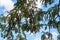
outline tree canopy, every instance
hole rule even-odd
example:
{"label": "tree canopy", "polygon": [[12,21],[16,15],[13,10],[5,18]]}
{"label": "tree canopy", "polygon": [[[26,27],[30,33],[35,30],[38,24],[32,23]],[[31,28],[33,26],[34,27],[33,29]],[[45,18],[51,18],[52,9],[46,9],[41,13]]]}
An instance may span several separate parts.
{"label": "tree canopy", "polygon": [[[38,32],[41,27],[45,26],[45,31],[47,29],[47,27],[49,27],[49,29],[53,27],[53,28],[56,28],[60,35],[60,13],[59,12],[60,12],[60,0],[59,0],[59,2],[58,2],[59,3],[50,8],[47,11],[44,11],[41,8],[36,7],[37,4],[36,3],[38,0],[17,0],[17,2],[14,4],[14,8],[10,11],[6,13],[10,13],[7,16],[4,16],[2,15],[0,16],[0,28],[1,28],[1,36],[4,37],[4,38],[7,37],[7,39],[9,39],[9,40],[14,40],[13,30],[18,35],[16,36],[16,40],[28,40],[26,39],[26,35],[25,35],[24,31],[27,31],[27,32],[30,31],[32,34],[33,32],[35,33]],[[54,3],[55,0],[40,0],[42,2],[42,5],[44,5],[44,7],[47,7],[48,3],[50,6],[52,3]],[[24,21],[23,23],[22,21]],[[21,19],[24,19],[24,20]],[[24,20],[25,20],[25,21]],[[42,22],[42,23],[41,23]],[[46,23],[47,22],[47,23]],[[49,31],[50,31],[50,30]]]}

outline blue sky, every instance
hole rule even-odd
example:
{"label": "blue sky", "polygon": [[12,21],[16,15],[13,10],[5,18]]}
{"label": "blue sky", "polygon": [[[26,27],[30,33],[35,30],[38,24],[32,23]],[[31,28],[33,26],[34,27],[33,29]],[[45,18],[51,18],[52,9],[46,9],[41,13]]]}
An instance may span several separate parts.
{"label": "blue sky", "polygon": [[[13,6],[16,1],[16,0],[0,0],[0,14],[4,14],[4,16],[8,15],[8,13],[6,13],[6,11],[9,11],[15,7]],[[35,34],[33,33],[30,34],[30,32],[25,32],[26,36],[28,40],[38,40],[39,39],[40,40],[40,37],[41,37],[42,33],[41,33],[42,31],[48,31],[48,29],[47,30],[44,30],[44,28],[43,29],[40,29],[40,31]],[[48,8],[49,8],[55,5],[55,4],[58,4],[59,0],[58,0],[57,1],[55,0],[55,2],[52,5],[48,5],[47,9],[46,7],[42,7],[41,3],[38,2],[37,4],[38,4],[38,8],[40,8],[43,9],[45,11],[48,10]],[[53,29],[52,27],[51,32],[53,34],[53,38],[54,40],[57,40],[57,35],[58,35],[58,33],[56,29]],[[5,39],[1,38],[1,36],[0,36],[0,40],[5,40]],[[1,34],[0,34],[1,35]]]}

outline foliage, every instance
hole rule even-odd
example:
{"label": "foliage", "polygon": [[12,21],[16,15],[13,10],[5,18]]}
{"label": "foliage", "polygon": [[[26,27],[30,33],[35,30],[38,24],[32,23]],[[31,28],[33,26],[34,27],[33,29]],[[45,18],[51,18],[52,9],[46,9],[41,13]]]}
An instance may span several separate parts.
{"label": "foliage", "polygon": [[[49,28],[54,27],[52,28],[57,28],[58,32],[60,33],[59,29],[60,31],[60,13],[59,15],[60,9],[60,0],[59,0],[59,4],[56,5],[50,8],[46,11],[42,11],[44,10],[38,8],[37,6],[36,8],[37,3],[36,5],[37,0],[16,0],[18,1],[14,4],[14,8],[9,12],[7,13],[9,13],[6,17],[2,16],[0,16],[0,27],[2,31],[1,34],[4,38],[6,37],[10,40],[14,40],[14,37],[13,32],[15,32],[17,34],[16,39],[17,40],[26,40],[26,35],[24,33],[24,31],[28,31],[26,32],[31,31],[31,33],[36,32],[34,33],[38,32],[41,27],[46,26],[45,29],[46,30],[48,25]],[[51,4],[55,1],[53,0],[40,0],[42,1],[42,5],[45,5],[46,8],[48,4],[50,5]],[[42,22],[46,22],[47,21],[49,22],[46,24]],[[25,21],[23,22],[22,23],[23,19],[22,21],[23,17]],[[23,36],[24,34],[24,37],[21,36]],[[58,22],[57,20],[58,18]],[[37,10],[38,9],[40,10]],[[41,22],[43,23],[40,23]]]}

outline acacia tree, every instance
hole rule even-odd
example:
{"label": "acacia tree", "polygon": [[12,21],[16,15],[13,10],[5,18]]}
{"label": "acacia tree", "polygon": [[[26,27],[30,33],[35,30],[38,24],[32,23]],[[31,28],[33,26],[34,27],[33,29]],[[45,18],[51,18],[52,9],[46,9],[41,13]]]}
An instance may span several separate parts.
{"label": "acacia tree", "polygon": [[[1,20],[0,25],[0,26],[2,33],[1,31],[1,36],[5,37],[3,38],[8,37],[6,38],[10,40],[14,40],[14,38],[13,32],[14,32],[18,35],[16,35],[16,40],[27,40],[26,37],[25,33],[23,32],[26,31],[28,32],[29,30],[32,34],[34,31],[34,33],[38,32],[41,27],[46,26],[45,29],[46,30],[48,26],[50,28],[48,29],[52,28],[50,27],[57,28],[58,32],[60,33],[59,29],[60,31],[60,13],[59,15],[60,7],[60,0],[59,0],[58,4],[50,8],[46,11],[44,11],[41,9],[35,6],[38,5],[35,3],[39,0],[17,0],[18,1],[14,4],[14,8],[9,12],[7,13],[9,13],[6,17],[2,16],[0,18],[0,22]],[[43,4],[46,8],[48,4],[50,5],[51,4],[55,1],[53,0],[40,0],[42,2],[42,6]],[[42,22],[46,22],[47,21],[49,22],[46,24]],[[22,21],[23,17],[25,21],[23,22],[22,23],[23,19]],[[58,22],[57,20],[58,17]],[[1,22],[2,22],[3,23],[1,23]],[[41,22],[43,23],[40,23]],[[49,31],[50,31],[50,30],[49,30]]]}

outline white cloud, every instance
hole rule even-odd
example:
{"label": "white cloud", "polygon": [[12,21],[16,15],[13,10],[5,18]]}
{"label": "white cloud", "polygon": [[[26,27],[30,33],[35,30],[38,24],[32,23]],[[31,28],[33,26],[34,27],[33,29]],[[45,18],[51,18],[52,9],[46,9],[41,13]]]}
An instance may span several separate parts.
{"label": "white cloud", "polygon": [[52,32],[52,38],[55,40],[57,40],[57,36],[60,35],[56,32]]}
{"label": "white cloud", "polygon": [[52,32],[52,35],[56,36],[60,35],[58,33],[54,32]]}
{"label": "white cloud", "polygon": [[[0,0],[0,6],[2,6],[6,9],[2,10],[4,11],[2,12],[9,11],[14,8],[13,4],[14,6],[14,2],[11,0]],[[4,13],[5,17],[8,13]]]}
{"label": "white cloud", "polygon": [[36,38],[33,39],[35,40],[41,40],[41,38],[40,37],[36,37]]}
{"label": "white cloud", "polygon": [[12,9],[14,4],[12,0],[0,0],[0,6],[4,6],[6,10],[11,10]]}

